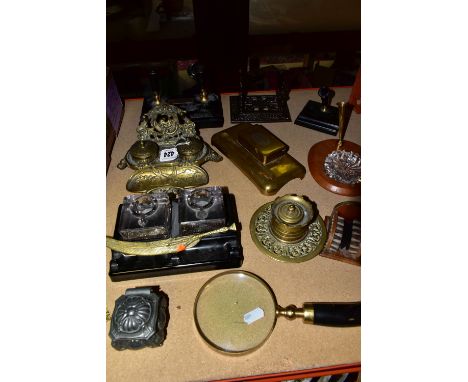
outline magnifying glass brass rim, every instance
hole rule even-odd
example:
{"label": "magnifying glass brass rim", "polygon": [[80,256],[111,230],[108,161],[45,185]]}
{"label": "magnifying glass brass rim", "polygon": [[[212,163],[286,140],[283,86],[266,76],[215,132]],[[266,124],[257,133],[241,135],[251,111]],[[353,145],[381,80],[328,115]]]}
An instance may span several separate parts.
{"label": "magnifying glass brass rim", "polygon": [[[204,341],[214,349],[224,354],[241,355],[249,353],[259,348],[269,337],[273,331],[277,318],[276,310],[277,306],[276,297],[267,283],[258,276],[250,272],[239,270],[222,272],[208,280],[201,288],[196,297],[194,307],[194,318],[197,329]],[[246,321],[246,313],[259,312],[258,308],[264,316],[252,323]]]}

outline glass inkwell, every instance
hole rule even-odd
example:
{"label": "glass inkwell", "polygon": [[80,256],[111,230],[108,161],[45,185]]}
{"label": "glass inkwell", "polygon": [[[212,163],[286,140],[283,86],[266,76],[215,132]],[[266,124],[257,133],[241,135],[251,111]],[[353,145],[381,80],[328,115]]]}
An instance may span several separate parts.
{"label": "glass inkwell", "polygon": [[222,189],[218,186],[189,190],[184,190],[181,195],[179,207],[179,213],[180,233],[183,235],[202,232],[222,227],[226,225],[226,217]]}
{"label": "glass inkwell", "polygon": [[124,198],[120,221],[118,230],[120,235],[124,240],[157,239],[164,239],[170,237],[171,227],[170,221],[171,215],[171,204],[167,195],[163,193],[152,193],[140,195],[129,195]]}

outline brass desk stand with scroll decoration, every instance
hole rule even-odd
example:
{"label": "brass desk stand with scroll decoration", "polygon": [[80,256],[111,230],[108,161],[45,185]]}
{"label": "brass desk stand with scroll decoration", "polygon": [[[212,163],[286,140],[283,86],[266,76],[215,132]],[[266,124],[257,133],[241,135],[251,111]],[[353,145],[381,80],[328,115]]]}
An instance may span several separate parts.
{"label": "brass desk stand with scroll decoration", "polygon": [[137,171],[129,178],[126,187],[129,192],[147,192],[160,187],[178,187],[182,188],[203,186],[208,183],[208,173],[200,166],[207,161],[221,161],[222,157],[218,154],[196,133],[195,124],[186,116],[186,112],[170,104],[162,104],[159,100],[159,96],[156,94],[153,108],[144,114],[137,130],[138,141],[134,143],[125,156],[118,164],[118,168],[124,170],[127,166]]}
{"label": "brass desk stand with scroll decoration", "polygon": [[349,196],[359,196],[361,192],[361,147],[357,144],[349,141],[343,140],[344,133],[351,115],[353,105],[343,102],[338,102],[339,120],[339,128],[338,135],[339,139],[333,139],[321,141],[312,146],[308,155],[308,163],[311,174],[318,184],[329,191],[340,195]]}

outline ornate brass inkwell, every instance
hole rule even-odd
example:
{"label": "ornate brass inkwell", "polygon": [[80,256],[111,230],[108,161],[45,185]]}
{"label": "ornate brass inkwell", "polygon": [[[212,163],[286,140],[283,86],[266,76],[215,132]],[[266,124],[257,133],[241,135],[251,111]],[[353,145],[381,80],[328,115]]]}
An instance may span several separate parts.
{"label": "ornate brass inkwell", "polygon": [[118,165],[118,169],[124,169],[128,166],[136,171],[127,182],[127,190],[131,192],[146,192],[159,187],[197,187],[208,183],[208,175],[204,169],[199,166],[208,161],[219,161],[223,158],[218,154],[196,133],[195,124],[187,117],[185,112],[175,106],[167,104],[161,104],[157,95],[153,107],[144,115],[137,129],[138,141],[134,143],[125,156]]}
{"label": "ornate brass inkwell", "polygon": [[343,140],[344,133],[350,118],[352,111],[353,105],[343,102],[338,102],[339,122],[339,128],[338,135],[339,139],[333,139],[321,141],[312,146],[308,155],[308,163],[311,174],[320,186],[334,193],[346,196],[359,196],[361,192],[361,149],[358,144],[348,141]]}
{"label": "ornate brass inkwell", "polygon": [[306,199],[302,197],[290,194],[278,198],[274,201],[261,206],[253,215],[250,222],[250,231],[253,241],[261,252],[277,260],[287,262],[301,262],[309,260],[319,254],[323,247],[327,238],[325,224],[312,203]]}

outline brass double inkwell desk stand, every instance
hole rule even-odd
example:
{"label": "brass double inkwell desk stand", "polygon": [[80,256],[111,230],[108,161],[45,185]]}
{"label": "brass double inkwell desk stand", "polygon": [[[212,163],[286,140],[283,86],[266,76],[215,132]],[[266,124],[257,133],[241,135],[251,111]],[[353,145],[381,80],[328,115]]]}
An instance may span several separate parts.
{"label": "brass double inkwell desk stand", "polygon": [[211,161],[219,162],[223,158],[218,154],[197,134],[194,123],[186,117],[186,112],[172,105],[161,103],[157,95],[153,108],[144,114],[137,130],[138,141],[134,143],[117,167],[124,170],[127,166],[137,171],[129,178],[126,187],[129,192],[147,192],[159,187],[195,187],[207,184],[209,179],[207,173],[201,166],[204,162]]}

